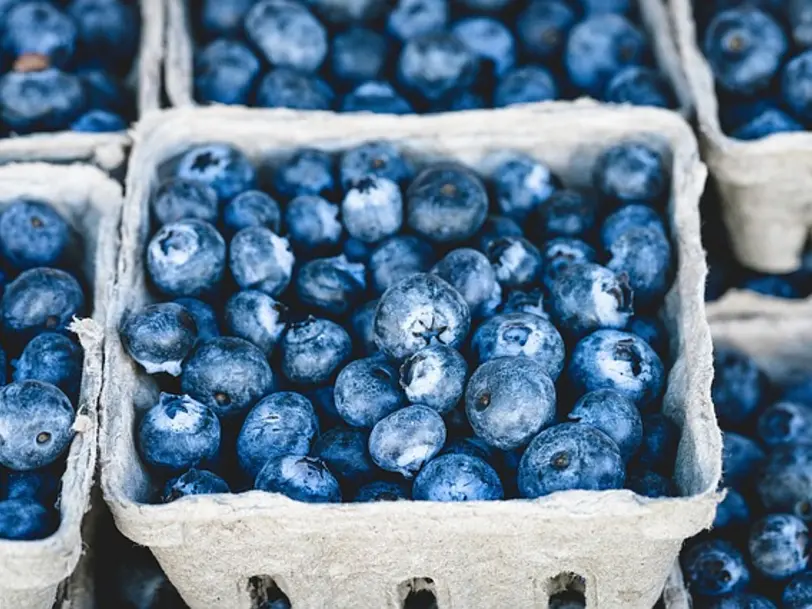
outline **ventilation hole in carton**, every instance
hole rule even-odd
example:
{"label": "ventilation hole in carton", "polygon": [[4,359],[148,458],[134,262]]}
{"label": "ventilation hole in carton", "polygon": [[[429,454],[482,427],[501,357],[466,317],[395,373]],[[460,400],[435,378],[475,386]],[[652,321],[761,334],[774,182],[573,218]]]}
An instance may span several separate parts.
{"label": "ventilation hole in carton", "polygon": [[574,573],[568,572],[562,573],[548,581],[549,605],[549,609],[582,609],[586,607],[585,590],[585,582],[584,578]]}
{"label": "ventilation hole in carton", "polygon": [[436,587],[433,579],[424,577],[411,579],[401,583],[398,587],[398,594],[401,601],[401,605],[402,609],[438,609],[436,594]]}
{"label": "ventilation hole in carton", "polygon": [[280,588],[272,577],[265,575],[257,575],[248,579],[248,590],[251,601],[251,609],[291,609],[292,606],[287,596]]}

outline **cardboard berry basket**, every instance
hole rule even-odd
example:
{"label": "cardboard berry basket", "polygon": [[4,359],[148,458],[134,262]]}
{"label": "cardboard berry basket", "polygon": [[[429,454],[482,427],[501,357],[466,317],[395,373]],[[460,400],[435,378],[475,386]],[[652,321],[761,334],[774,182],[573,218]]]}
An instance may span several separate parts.
{"label": "cardboard berry basket", "polygon": [[[114,133],[78,133],[70,131],[49,133],[38,133],[30,135],[0,138],[0,164],[19,161],[84,162],[98,166],[109,172],[119,169],[125,165],[130,144],[130,139],[126,131]],[[141,14],[141,40],[137,58],[126,83],[134,92],[138,117],[160,107],[161,80],[164,46],[164,23],[165,9],[162,0],[138,0]]]}
{"label": "cardboard berry basket", "polygon": [[[165,88],[170,104],[176,107],[196,105],[194,94],[194,55],[197,47],[191,29],[190,0],[166,0],[166,46],[164,70]],[[671,86],[676,97],[679,111],[683,116],[689,116],[691,112],[691,100],[682,70],[667,12],[661,0],[636,0],[642,28],[648,36],[648,40],[655,62]]]}
{"label": "cardboard berry basket", "polygon": [[[100,445],[103,493],[120,530],[132,540],[150,548],[191,609],[247,609],[271,585],[279,586],[297,609],[397,609],[414,583],[432,588],[440,608],[548,607],[548,598],[570,582],[581,581],[589,608],[649,609],[659,596],[683,540],[707,527],[713,518],[721,467],[721,438],[710,399],[712,372],[710,335],[701,303],[706,270],[699,234],[698,200],[706,174],[689,126],[672,112],[648,109],[610,108],[592,103],[555,103],[537,107],[428,116],[339,115],[331,113],[249,110],[236,108],[176,109],[146,118],[138,127],[126,184],[127,192],[117,279],[107,323]],[[495,150],[523,150],[543,160],[571,186],[587,185],[596,155],[605,145],[634,135],[660,147],[674,170],[668,216],[679,260],[677,277],[662,310],[671,334],[672,367],[663,408],[683,428],[676,471],[682,498],[648,500],[627,491],[557,493],[540,499],[455,504],[419,502],[314,505],[295,502],[283,496],[256,491],[233,495],[195,496],[164,505],[150,504],[155,489],[135,450],[133,431],[136,410],[151,406],[157,389],[122,349],[116,328],[123,314],[149,302],[143,258],[149,230],[149,199],[161,176],[191,144],[224,141],[238,146],[260,167],[301,146],[339,151],[368,140],[390,139],[417,161],[455,159],[487,173],[486,156]]]}
{"label": "cardboard berry basket", "polygon": [[67,464],[62,480],[59,502],[60,522],[58,529],[48,538],[36,541],[20,541],[0,540],[0,609],[50,609],[56,601],[72,602],[72,596],[82,595],[86,586],[68,581],[85,550],[82,533],[83,518],[88,510],[97,454],[97,410],[102,378],[103,328],[113,281],[123,194],[121,186],[96,167],[85,165],[56,165],[41,163],[22,163],[0,166],[0,208],[18,197],[29,197],[49,202],[83,237],[84,256],[81,270],[92,292],[86,295],[93,305],[92,319],[75,320],[71,329],[76,332],[84,350],[83,372],[75,426],[76,434],[67,454]]}

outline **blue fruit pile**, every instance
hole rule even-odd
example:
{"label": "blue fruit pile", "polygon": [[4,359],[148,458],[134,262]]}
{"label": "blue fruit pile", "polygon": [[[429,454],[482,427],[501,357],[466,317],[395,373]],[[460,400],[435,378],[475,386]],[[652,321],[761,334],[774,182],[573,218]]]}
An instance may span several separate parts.
{"label": "blue fruit pile", "polygon": [[18,199],[8,204],[0,213],[0,266],[2,270],[0,306],[0,326],[2,330],[2,348],[0,352],[0,492],[0,538],[20,540],[39,539],[52,534],[59,522],[56,505],[65,456],[74,434],[75,407],[78,401],[82,372],[83,350],[66,328],[72,319],[90,311],[82,286],[74,273],[81,262],[81,240],[69,224],[48,203],[31,199]]}
{"label": "blue fruit pile", "polygon": [[194,94],[198,102],[350,112],[361,111],[396,114],[465,110],[588,96],[609,102],[668,107],[676,105],[670,86],[656,68],[647,37],[637,21],[637,6],[630,0],[400,0],[396,2],[315,0],[204,0],[196,5],[194,20],[198,45],[194,64]]}
{"label": "blue fruit pile", "polygon": [[[673,473],[679,435],[676,424],[659,412],[667,375],[668,337],[657,315],[673,275],[674,257],[664,218],[670,190],[669,169],[659,151],[632,139],[605,148],[595,164],[591,191],[569,190],[545,164],[523,153],[505,151],[494,154],[495,169],[487,178],[453,161],[418,164],[388,141],[367,142],[335,156],[316,149],[297,149],[261,176],[239,149],[219,143],[197,146],[182,154],[151,200],[153,232],[145,251],[146,274],[158,302],[130,312],[121,322],[120,335],[125,350],[165,391],[136,424],[137,448],[168,501],[189,495],[259,489],[310,502],[414,500],[453,501],[540,497],[560,490],[628,488],[647,496],[674,496]],[[256,190],[261,177],[271,194]]]}
{"label": "blue fruit pile", "polygon": [[808,381],[784,387],[774,387],[750,357],[736,350],[717,345],[714,357],[715,373],[712,395],[720,425],[724,429],[723,483],[727,489],[727,496],[719,506],[712,530],[688,542],[682,556],[683,568],[698,609],[806,609],[812,606],[812,571],[809,564],[810,547],[808,525],[812,518],[812,385]]}
{"label": "blue fruit pile", "polygon": [[123,79],[131,69],[140,41],[140,13],[135,0],[72,0],[65,2],[38,0],[5,0],[0,3],[0,133],[7,136],[68,130],[80,132],[107,132],[125,130],[134,114],[133,100],[125,90]]}
{"label": "blue fruit pile", "polygon": [[730,0],[696,0],[695,10],[699,26],[701,46],[714,74],[720,105],[720,123],[725,132],[738,140],[755,140],[775,133],[807,130],[812,124],[812,11],[805,1],[755,0],[745,2]]}

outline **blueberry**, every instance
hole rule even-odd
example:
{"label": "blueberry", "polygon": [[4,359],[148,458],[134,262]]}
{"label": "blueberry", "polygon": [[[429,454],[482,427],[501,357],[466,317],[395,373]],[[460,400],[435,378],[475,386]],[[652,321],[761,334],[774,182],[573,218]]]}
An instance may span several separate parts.
{"label": "blueberry", "polygon": [[200,11],[200,26],[209,38],[226,37],[234,37],[240,35],[243,30],[244,19],[251,7],[255,4],[255,0],[202,0]]}
{"label": "blueberry", "polygon": [[128,123],[120,116],[108,110],[97,109],[93,109],[84,113],[71,124],[70,129],[72,131],[82,133],[109,133],[123,131],[127,129]]}
{"label": "blueberry", "polygon": [[508,217],[499,215],[489,215],[486,218],[480,230],[475,238],[477,248],[481,251],[486,251],[491,242],[502,237],[522,237],[524,234],[522,227],[514,220]]}
{"label": "blueberry", "polygon": [[378,350],[374,337],[374,318],[379,300],[375,299],[366,303],[352,315],[351,322],[351,328],[355,344],[366,357],[375,354]]}
{"label": "blueberry", "polygon": [[542,257],[538,249],[528,240],[522,237],[504,237],[490,241],[485,252],[492,265],[495,276],[500,286],[504,289],[527,287],[538,282],[542,272]]}
{"label": "blueberry", "polygon": [[261,0],[255,4],[247,14],[244,22],[245,32],[248,38],[259,50],[271,65],[290,69],[306,73],[317,71],[325,59],[328,51],[327,35],[324,27],[303,4],[287,0]]}
{"label": "blueberry", "polygon": [[740,126],[731,132],[731,137],[746,141],[750,141],[763,138],[776,133],[804,131],[804,126],[782,111],[776,108],[768,108],[748,122]]}
{"label": "blueberry", "polygon": [[253,289],[262,291],[275,297],[281,294],[289,285],[293,271],[294,259],[287,239],[276,235],[271,229],[261,226],[252,226],[239,231],[231,241],[229,255],[229,267],[236,282],[243,289]]}
{"label": "blueberry", "polygon": [[783,609],[808,609],[812,601],[812,570],[807,570],[802,573],[795,575],[786,586],[781,597]]}
{"label": "blueberry", "polygon": [[770,296],[774,296],[779,298],[792,299],[802,298],[802,295],[790,276],[772,275],[756,273],[752,273],[742,281],[741,288],[754,292]]}
{"label": "blueberry", "polygon": [[577,0],[581,6],[583,11],[587,14],[618,13],[616,14],[628,14],[632,9],[633,4],[631,0]]}
{"label": "blueberry", "polygon": [[621,15],[609,13],[591,16],[571,28],[565,51],[564,62],[569,78],[573,84],[593,97],[599,97],[612,77],[625,67],[642,64],[648,51],[645,36],[634,25]]}
{"label": "blueberry", "polygon": [[794,116],[804,123],[812,123],[812,93],[810,93],[810,82],[812,78],[812,52],[805,51],[788,62],[782,71],[781,83],[782,98]]}
{"label": "blueberry", "polygon": [[686,580],[691,591],[696,594],[715,597],[729,594],[739,591],[749,583],[750,574],[743,555],[731,544],[722,540],[711,539],[692,546],[682,555],[681,560]]}
{"label": "blueberry", "polygon": [[179,476],[169,480],[164,487],[161,497],[161,503],[168,503],[189,496],[211,494],[230,493],[231,491],[227,482],[215,474],[206,470],[190,469]]}
{"label": "blueberry", "polygon": [[340,241],[343,233],[343,228],[339,219],[340,207],[319,196],[313,195],[303,195],[293,199],[288,205],[285,212],[285,221],[288,231],[288,237],[296,250],[305,253],[323,252],[334,249]]}
{"label": "blueberry", "polygon": [[597,223],[597,215],[598,209],[597,202],[591,195],[570,189],[555,190],[545,201],[543,205],[536,207],[534,217],[530,229],[542,242],[556,237],[573,238],[589,238]]}
{"label": "blueberry", "polygon": [[516,47],[513,35],[509,29],[497,20],[487,17],[468,17],[455,23],[451,30],[481,61],[486,63],[495,75],[503,74],[513,67],[516,60]]}
{"label": "blueberry", "polygon": [[601,244],[605,250],[611,250],[612,246],[626,233],[634,229],[643,228],[661,232],[664,238],[667,238],[667,233],[660,215],[650,207],[642,204],[629,204],[621,207],[606,218],[601,226],[600,237]]}
{"label": "blueberry", "polygon": [[626,480],[626,488],[642,496],[651,498],[670,497],[675,497],[679,495],[679,491],[674,482],[674,481],[655,472],[645,471],[646,472],[634,473],[629,475]]}
{"label": "blueberry", "polygon": [[12,362],[13,368],[12,379],[17,382],[28,380],[39,380],[56,386],[75,402],[78,398],[82,373],[83,351],[79,344],[70,338],[61,334],[46,332],[35,337],[27,344],[18,360]]}
{"label": "blueberry", "polygon": [[709,24],[705,32],[703,43],[703,49],[718,84],[721,88],[732,93],[744,95],[752,95],[768,87],[780,67],[788,48],[788,41],[780,26],[767,14],[752,7],[743,6],[718,13]]}
{"label": "blueberry", "polygon": [[115,75],[103,70],[85,67],[77,69],[76,73],[85,91],[88,108],[107,110],[122,115],[131,113],[131,103],[124,85]]}
{"label": "blueberry", "polygon": [[198,182],[177,178],[171,178],[162,183],[155,192],[151,200],[152,213],[159,224],[163,225],[186,219],[196,219],[212,223],[217,221],[219,213],[217,196],[214,190],[208,186]]}
{"label": "blueberry", "polygon": [[297,151],[283,161],[277,168],[274,175],[274,186],[278,193],[285,198],[291,198],[302,195],[313,195],[328,196],[336,189],[336,181],[334,173],[333,160],[329,154],[320,150],[305,148]]}
{"label": "blueberry", "polygon": [[611,245],[608,252],[610,258],[605,267],[617,275],[627,277],[633,296],[635,306],[643,309],[655,307],[661,302],[671,284],[673,264],[672,249],[669,241],[658,229],[641,227],[629,229],[617,238]]}
{"label": "blueberry", "polygon": [[81,287],[74,277],[63,271],[44,267],[26,270],[7,285],[0,301],[0,312],[3,328],[7,336],[15,335],[22,338],[45,331],[60,331],[66,329],[75,316],[81,316],[85,310],[85,298]]}
{"label": "blueberry", "polygon": [[424,405],[420,404],[403,408],[383,418],[375,424],[369,438],[369,452],[376,465],[384,470],[398,473],[408,479],[412,478],[418,473],[425,463],[434,457],[442,448],[446,439],[446,430],[444,422],[436,410]]}
{"label": "blueberry", "polygon": [[530,65],[515,68],[507,72],[500,80],[494,93],[494,107],[500,108],[518,104],[536,103],[558,99],[559,95],[558,87],[552,74],[545,68]]}
{"label": "blueberry", "polygon": [[765,508],[772,512],[787,512],[809,521],[812,511],[810,507],[812,495],[812,443],[802,443],[795,445],[783,445],[773,448],[761,470],[761,474],[757,482],[757,491]]}
{"label": "blueberry", "polygon": [[5,483],[5,499],[29,499],[34,500],[47,507],[55,506],[59,492],[61,483],[60,476],[65,467],[58,460],[55,467],[51,466],[44,468],[26,471],[7,471]]}
{"label": "blueberry", "polygon": [[386,81],[370,81],[360,85],[343,98],[340,108],[341,112],[367,112],[381,114],[403,115],[413,113],[412,106]]}
{"label": "blueberry", "polygon": [[559,186],[558,179],[547,165],[523,153],[511,153],[499,163],[492,173],[496,202],[502,214],[510,218],[520,221],[524,219],[532,212],[547,202]]}
{"label": "blueberry", "polygon": [[330,23],[336,25],[342,25],[348,23],[361,22],[365,23],[380,17],[383,10],[387,8],[387,4],[382,4],[376,0],[309,0],[309,3],[317,13]]}
{"label": "blueberry", "polygon": [[163,225],[154,235],[147,246],[146,265],[150,279],[161,293],[171,297],[196,297],[212,292],[222,278],[225,270],[226,254],[226,245],[223,238],[214,226],[207,222],[195,219],[187,219]]}
{"label": "blueberry", "polygon": [[494,300],[501,300],[501,288],[498,284],[496,274],[488,258],[479,251],[468,248],[460,248],[450,252],[438,263],[430,271],[442,278],[458,291],[467,303],[473,315],[479,315],[483,313]]}
{"label": "blueberry", "polygon": [[263,466],[269,459],[286,455],[306,455],[310,450],[310,445],[318,433],[318,419],[310,401],[300,394],[292,392],[278,392],[265,397],[256,404],[247,415],[237,438],[236,450],[241,469],[252,478],[256,478]]}
{"label": "blueberry", "polygon": [[226,202],[245,190],[254,188],[256,177],[255,171],[249,160],[242,152],[230,145],[221,143],[214,143],[195,146],[188,150],[180,159],[175,173],[178,177],[200,182],[213,188],[221,202]]}
{"label": "blueberry", "polygon": [[358,491],[353,499],[353,502],[359,503],[369,502],[390,501],[409,500],[411,492],[402,484],[397,482],[381,481],[375,481],[362,486]]}
{"label": "blueberry", "polygon": [[263,292],[255,290],[246,290],[235,293],[227,302],[225,309],[225,325],[229,334],[246,340],[252,343],[268,356],[270,356],[285,329],[285,323],[283,319],[285,311],[285,306]]}
{"label": "blueberry", "polygon": [[438,163],[424,170],[413,180],[406,193],[407,223],[412,230],[429,240],[442,243],[462,241],[471,237],[482,227],[487,214],[488,198],[486,190],[482,182],[472,171],[459,165],[450,163]]}
{"label": "blueberry", "polygon": [[579,394],[600,389],[613,389],[642,408],[648,407],[661,396],[665,383],[665,372],[662,362],[650,346],[640,338],[632,334],[615,330],[598,330],[580,341],[573,351],[568,370],[570,381]]}
{"label": "blueberry", "polygon": [[717,344],[714,348],[714,375],[712,387],[712,398],[720,425],[724,428],[735,428],[744,424],[754,416],[757,409],[761,404],[768,389],[768,381],[766,376],[749,356],[736,350]]}
{"label": "blueberry", "polygon": [[140,12],[136,6],[124,0],[72,0],[67,9],[68,14],[72,17],[76,24],[78,32],[78,43],[80,54],[84,59],[119,73],[127,73],[140,45]]}
{"label": "blueberry", "polygon": [[739,492],[732,488],[728,488],[724,499],[719,503],[713,523],[713,529],[722,529],[727,528],[742,527],[748,524],[750,520],[750,510],[745,499]]}
{"label": "blueberry", "polygon": [[389,287],[414,274],[427,272],[430,268],[435,259],[434,251],[428,243],[417,237],[409,235],[398,235],[388,239],[375,248],[369,259],[369,269],[374,289],[379,294],[385,292]]}
{"label": "blueberry", "polygon": [[194,319],[186,308],[176,303],[160,303],[149,305],[137,312],[128,314],[122,321],[119,332],[122,345],[132,359],[144,367],[148,374],[164,372],[174,376],[180,375],[182,363],[193,347],[198,337],[196,324]]}
{"label": "blueberry", "polygon": [[66,261],[72,245],[72,228],[48,203],[30,199],[18,199],[9,204],[0,214],[0,251],[5,261],[15,268],[23,270],[39,266],[58,266]]}
{"label": "blueberry", "polygon": [[459,92],[468,88],[475,82],[479,72],[479,63],[477,55],[468,48],[463,41],[447,31],[417,35],[408,40],[400,54],[397,68],[399,81],[405,88],[414,92],[418,97],[427,102],[436,102],[449,99]]}
{"label": "blueberry", "polygon": [[330,65],[332,73],[337,80],[343,83],[361,83],[377,79],[383,74],[388,58],[389,44],[385,37],[373,30],[361,27],[353,27],[336,35],[332,42],[330,53]]}
{"label": "blueberry", "polygon": [[353,237],[367,243],[375,243],[398,232],[403,222],[403,202],[399,186],[389,179],[373,176],[369,176],[360,179],[347,189],[342,204],[342,219],[347,232]]}
{"label": "blueberry", "polygon": [[349,359],[352,348],[352,343],[349,335],[343,327],[332,321],[310,317],[302,321],[291,324],[282,339],[281,346],[282,356],[281,369],[286,378],[292,382],[300,384],[317,385],[329,381],[333,376]]}
{"label": "blueberry", "polygon": [[486,101],[483,96],[468,90],[461,93],[448,101],[446,105],[439,104],[432,109],[438,112],[449,111],[453,112],[455,111],[478,110],[487,108],[489,105]]}
{"label": "blueberry", "polygon": [[406,399],[398,386],[398,372],[381,357],[372,357],[353,361],[340,371],[335,381],[335,406],[342,419],[350,426],[371,428],[381,419],[402,407],[406,404]]}
{"label": "blueberry", "polygon": [[334,392],[334,388],[331,384],[319,387],[312,387],[304,389],[304,394],[312,403],[316,412],[322,427],[327,428],[334,427],[343,423],[335,407]]}
{"label": "blueberry", "polygon": [[789,402],[778,402],[765,409],[759,417],[757,429],[759,439],[766,445],[770,447],[788,443],[812,442],[812,405]]}
{"label": "blueberry", "polygon": [[343,427],[335,427],[320,436],[314,443],[312,447],[312,455],[324,461],[330,470],[336,477],[344,488],[356,489],[370,482],[375,475],[375,468],[368,451],[369,434],[365,430]]}
{"label": "blueberry", "polygon": [[424,348],[405,360],[400,369],[400,383],[408,400],[413,404],[421,404],[432,408],[441,414],[445,414],[454,408],[462,397],[468,372],[468,366],[462,355],[453,348],[439,344]]}
{"label": "blueberry", "polygon": [[266,227],[278,234],[280,233],[282,216],[278,202],[264,192],[256,190],[245,190],[227,202],[223,210],[223,220],[226,227],[235,233],[245,228],[254,227]]}
{"label": "blueberry", "polygon": [[569,266],[575,264],[596,262],[597,254],[593,248],[582,240],[567,238],[555,238],[544,244],[540,251],[542,259],[543,277],[543,282],[548,291],[552,288],[558,276]]}
{"label": "blueberry", "polygon": [[260,82],[256,96],[256,105],[260,107],[273,108],[289,108],[299,110],[330,110],[333,104],[334,94],[330,87],[322,80],[315,76],[301,73],[291,69],[283,68],[275,68],[266,74]]}
{"label": "blueberry", "polygon": [[[18,66],[15,71],[8,72],[0,78],[0,118],[5,127],[13,133],[23,135],[35,132],[47,132],[68,130],[72,124],[86,109],[86,97],[81,81],[76,75],[60,71],[56,68],[30,69]],[[25,58],[21,58],[18,63],[22,62]]]}
{"label": "blueberry", "polygon": [[221,438],[221,429],[219,420],[211,409],[187,395],[176,395],[161,393],[158,403],[146,412],[138,427],[137,443],[140,455],[148,465],[166,473],[176,473],[211,462],[219,454]]}
{"label": "blueberry", "polygon": [[669,336],[664,324],[659,318],[644,316],[634,316],[631,320],[628,326],[628,331],[640,337],[648,343],[663,360],[667,356],[669,347]]}
{"label": "blueberry", "polygon": [[414,174],[414,169],[411,162],[398,149],[394,144],[387,141],[373,141],[361,144],[347,150],[340,156],[339,169],[341,184],[346,189],[363,178],[371,176],[385,178],[402,185],[412,178]]}
{"label": "blueberry", "polygon": [[329,470],[322,460],[311,457],[292,455],[270,458],[257,476],[254,487],[259,490],[283,494],[294,500],[310,503],[328,503],[341,501],[341,493],[338,481]]}
{"label": "blueberry", "polygon": [[615,74],[608,83],[603,95],[603,100],[610,103],[627,104],[665,108],[673,108],[675,104],[669,85],[663,76],[655,70],[639,66],[628,66]]}
{"label": "blueberry", "polygon": [[415,274],[390,287],[380,299],[374,322],[375,340],[382,352],[392,359],[401,360],[432,344],[443,344],[457,349],[465,339],[470,328],[470,312],[462,296],[447,283],[434,274]]}
{"label": "blueberry", "polygon": [[790,0],[787,9],[792,37],[796,45],[800,48],[808,48],[812,46],[812,10],[808,4],[802,0]]}
{"label": "blueberry", "polygon": [[576,23],[576,15],[569,3],[565,0],[531,0],[516,21],[517,36],[524,51],[535,59],[544,60],[560,56],[565,46],[570,28]]}
{"label": "blueberry", "polygon": [[57,528],[53,516],[47,509],[32,499],[7,499],[0,502],[0,539],[15,540],[31,540],[42,539],[50,535]]}
{"label": "blueberry", "polygon": [[751,562],[758,572],[770,579],[783,580],[801,572],[807,567],[808,557],[807,551],[808,537],[807,527],[801,519],[788,514],[771,514],[755,523],[751,529],[748,545]]}
{"label": "blueberry", "polygon": [[643,433],[642,443],[636,458],[637,463],[644,468],[668,475],[673,471],[680,439],[680,429],[672,420],[662,413],[657,412],[642,414]]}
{"label": "blueberry", "polygon": [[219,38],[196,52],[194,60],[194,94],[197,101],[204,104],[211,103],[234,105],[246,105],[251,102],[261,68],[259,60],[247,46],[235,40]]}
{"label": "blueberry", "polygon": [[592,426],[581,423],[563,423],[544,430],[534,438],[524,453],[519,466],[518,477],[519,491],[522,497],[534,498],[565,490],[604,490],[622,488],[625,480],[624,464],[617,445],[610,437]]}
{"label": "blueberry", "polygon": [[53,4],[45,1],[16,2],[4,16],[2,22],[2,52],[10,61],[29,54],[44,56],[46,63],[51,66],[64,67],[70,63],[74,56],[78,36],[77,23]]}
{"label": "blueberry", "polygon": [[398,0],[397,5],[392,9],[387,21],[387,29],[390,34],[401,41],[406,41],[420,35],[439,32],[445,29],[448,19],[449,8],[447,0]]}
{"label": "blueberry", "polygon": [[174,302],[184,308],[192,318],[197,329],[197,341],[205,341],[220,335],[218,321],[215,313],[211,306],[199,300],[192,298],[178,298]]}
{"label": "blueberry", "polygon": [[482,459],[464,454],[446,454],[429,461],[417,476],[412,491],[414,500],[447,502],[462,501],[478,501],[501,500],[504,496],[502,484],[496,471]]}
{"label": "blueberry", "polygon": [[656,205],[663,201],[667,194],[669,186],[668,170],[660,153],[645,143],[634,141],[624,141],[605,149],[598,158],[593,169],[593,184],[600,194],[609,202],[614,204],[637,203]]}
{"label": "blueberry", "polygon": [[235,337],[217,337],[197,346],[183,368],[181,379],[181,387],[184,393],[208,406],[219,416],[229,416],[247,412],[259,399],[273,390],[274,386],[273,374],[263,353],[250,342]]}
{"label": "blueberry", "polygon": [[349,262],[343,254],[337,257],[316,259],[307,262],[299,268],[295,281],[296,290],[301,302],[327,315],[343,316],[350,312],[361,300],[366,287],[365,268],[363,264]]}
{"label": "blueberry", "polygon": [[580,422],[593,426],[608,435],[617,445],[624,461],[628,462],[641,446],[643,437],[643,425],[639,411],[633,403],[620,394],[610,389],[604,389],[587,393],[578,400],[567,418],[572,422]]}
{"label": "blueberry", "polygon": [[544,296],[541,289],[537,288],[528,291],[514,290],[509,293],[503,304],[498,310],[501,314],[524,313],[540,317],[545,320],[549,321],[549,316],[546,311],[544,303]]}

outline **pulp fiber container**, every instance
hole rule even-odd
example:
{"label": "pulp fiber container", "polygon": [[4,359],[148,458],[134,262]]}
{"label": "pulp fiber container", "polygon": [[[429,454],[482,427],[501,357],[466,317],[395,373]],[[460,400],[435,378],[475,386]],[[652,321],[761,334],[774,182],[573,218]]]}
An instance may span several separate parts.
{"label": "pulp fiber container", "polygon": [[[193,80],[194,76],[194,56],[196,48],[191,22],[190,0],[166,0],[166,52],[164,68],[165,87],[168,98],[171,104],[178,107],[195,105]],[[639,10],[640,24],[647,34],[654,60],[670,84],[676,96],[679,111],[686,117],[691,113],[691,100],[682,70],[667,11],[661,0],[635,0]]]}
{"label": "pulp fiber container", "polygon": [[[245,609],[255,606],[266,590],[279,586],[297,609],[397,609],[412,588],[427,587],[435,594],[440,609],[547,608],[550,595],[568,586],[582,589],[590,609],[650,609],[659,596],[683,541],[712,523],[721,468],[721,438],[710,399],[712,352],[702,299],[706,270],[699,234],[698,200],[706,177],[690,128],[675,113],[651,109],[610,108],[592,103],[565,103],[494,111],[404,117],[229,108],[177,109],[146,118],[135,132],[135,144],[126,182],[127,195],[116,286],[106,332],[101,449],[102,489],[120,530],[135,542],[150,548],[191,609]],[[369,140],[389,139],[418,161],[454,159],[487,173],[489,152],[520,149],[543,160],[570,186],[587,186],[595,157],[604,146],[629,137],[642,138],[663,149],[674,173],[668,217],[679,261],[677,277],[662,312],[670,331],[672,366],[663,408],[682,428],[676,475],[682,498],[646,499],[624,489],[604,492],[568,491],[534,500],[450,504],[422,502],[311,505],[263,492],[189,497],[166,505],[150,505],[154,489],[136,451],[133,434],[136,411],[153,405],[158,390],[123,351],[116,328],[122,315],[153,300],[145,284],[144,251],[149,234],[149,199],[161,177],[190,145],[224,141],[239,147],[262,169],[300,146],[339,151]]]}
{"label": "pulp fiber container", "polygon": [[721,129],[718,112],[719,107],[712,70],[700,49],[691,0],[669,0],[669,8],[682,63],[696,110],[702,152],[720,192],[722,211],[729,232],[734,253],[741,263],[756,270],[771,273],[785,273],[797,270],[812,228],[812,134],[803,132],[776,134],[756,141],[742,141],[728,137]]}
{"label": "pulp fiber container", "polygon": [[68,453],[59,502],[60,524],[56,532],[46,539],[37,541],[20,541],[0,540],[0,609],[50,609],[55,603],[83,597],[84,583],[64,581],[72,574],[84,551],[82,532],[83,519],[88,509],[97,455],[97,410],[102,380],[103,331],[114,274],[123,195],[121,186],[95,167],[87,165],[53,165],[42,163],[22,163],[0,166],[0,209],[16,198],[25,196],[49,202],[83,237],[84,254],[81,271],[93,291],[85,295],[93,302],[92,319],[75,320],[71,330],[77,333],[84,350],[83,372],[75,426],[76,434]]}

